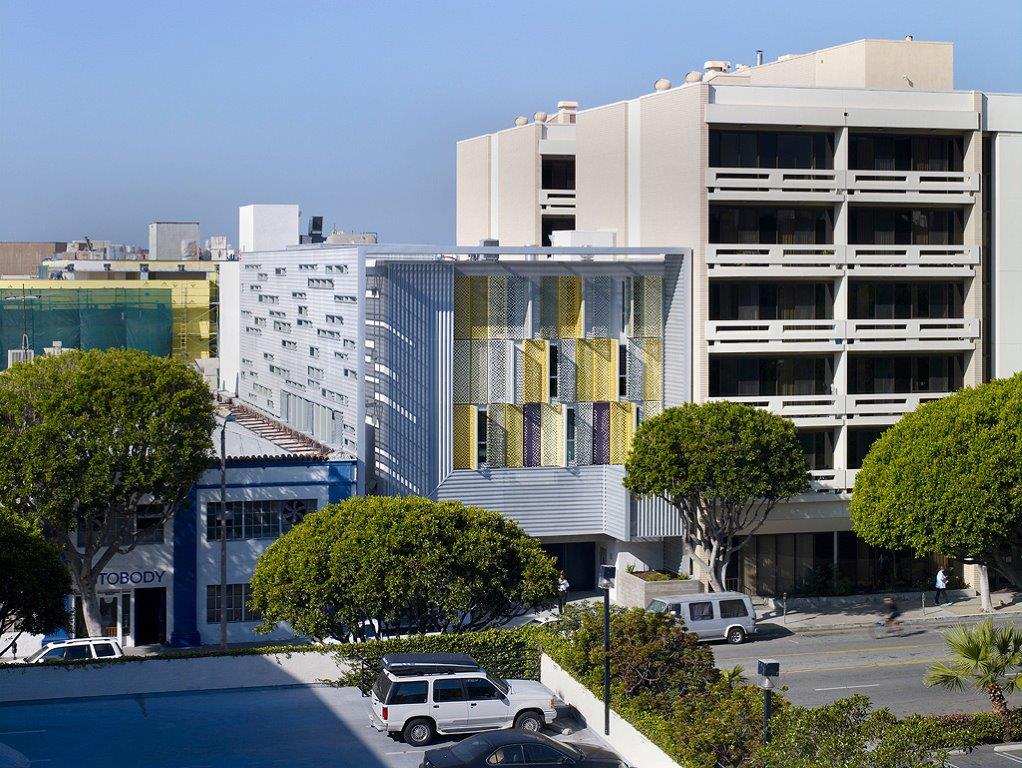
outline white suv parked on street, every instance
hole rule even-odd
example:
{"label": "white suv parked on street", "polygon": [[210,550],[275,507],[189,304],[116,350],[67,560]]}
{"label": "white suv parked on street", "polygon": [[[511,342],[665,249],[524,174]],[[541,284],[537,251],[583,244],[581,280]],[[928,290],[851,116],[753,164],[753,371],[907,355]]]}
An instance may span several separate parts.
{"label": "white suv parked on street", "polygon": [[36,664],[111,658],[116,658],[124,655],[121,646],[116,640],[106,637],[90,637],[56,641],[45,644],[37,651],[24,659],[25,663]]}
{"label": "white suv parked on street", "polygon": [[419,654],[390,654],[383,657],[383,668],[371,691],[370,723],[378,731],[401,734],[406,742],[414,746],[425,746],[438,734],[468,733],[510,727],[536,732],[556,717],[554,694],[539,682],[527,680],[506,680],[488,675],[470,655],[423,653]]}

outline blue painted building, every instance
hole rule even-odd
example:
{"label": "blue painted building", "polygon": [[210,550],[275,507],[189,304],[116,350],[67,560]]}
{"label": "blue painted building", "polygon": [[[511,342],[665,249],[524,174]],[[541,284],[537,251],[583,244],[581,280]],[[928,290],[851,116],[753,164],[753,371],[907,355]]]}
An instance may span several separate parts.
{"label": "blue painted building", "polygon": [[[231,517],[227,526],[228,582],[226,594],[229,642],[287,639],[293,635],[285,624],[267,636],[253,633],[260,619],[246,607],[250,578],[261,553],[308,513],[356,493],[356,461],[242,406],[232,407],[236,420],[227,424],[226,500]],[[147,532],[133,552],[115,557],[99,577],[104,634],[119,638],[124,645],[167,644],[185,646],[219,643],[220,575],[220,528],[218,523],[221,473],[217,465],[204,473],[190,494],[190,504],[180,510],[172,520]],[[220,446],[219,426],[213,444]]]}

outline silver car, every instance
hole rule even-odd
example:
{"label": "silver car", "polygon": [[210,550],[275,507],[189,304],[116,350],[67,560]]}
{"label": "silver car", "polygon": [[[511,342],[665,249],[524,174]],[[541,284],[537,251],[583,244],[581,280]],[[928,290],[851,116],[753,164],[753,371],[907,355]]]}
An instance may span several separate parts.
{"label": "silver car", "polygon": [[722,592],[718,593],[701,593],[662,597],[651,601],[647,610],[654,612],[671,612],[685,624],[687,630],[697,635],[700,640],[725,640],[732,644],[740,644],[757,632],[755,611],[750,596],[737,592]]}

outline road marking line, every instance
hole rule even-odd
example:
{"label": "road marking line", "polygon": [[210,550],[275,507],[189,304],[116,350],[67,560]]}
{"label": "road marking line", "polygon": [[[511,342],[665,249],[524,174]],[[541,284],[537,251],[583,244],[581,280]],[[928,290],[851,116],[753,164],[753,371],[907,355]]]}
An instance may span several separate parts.
{"label": "road marking line", "polygon": [[0,732],[0,736],[19,735],[24,734],[45,733],[45,729],[38,730],[28,730],[20,731],[4,732]]}
{"label": "road marking line", "polygon": [[947,660],[944,656],[939,658],[922,659],[910,661],[898,661],[878,662],[865,664],[830,666],[788,670],[783,674],[808,673],[817,673],[837,670],[860,669],[905,666],[914,666],[931,664]]}
{"label": "road marking line", "polygon": [[1022,763],[1022,759],[1014,756],[1003,753],[997,753],[1002,757],[1016,763]]}
{"label": "road marking line", "polygon": [[848,690],[862,688],[878,687],[882,684],[865,684],[846,686],[829,687],[825,688],[814,689],[814,692],[819,692],[839,690]]}
{"label": "road marking line", "polygon": [[[783,652],[776,654],[777,657],[829,655],[838,654],[890,652],[894,651],[932,647],[946,647],[945,643],[926,643],[918,644],[874,646],[865,648],[859,648],[794,652],[787,653]],[[743,659],[755,660],[759,657],[749,656],[737,656],[721,658],[722,661],[739,661]]]}

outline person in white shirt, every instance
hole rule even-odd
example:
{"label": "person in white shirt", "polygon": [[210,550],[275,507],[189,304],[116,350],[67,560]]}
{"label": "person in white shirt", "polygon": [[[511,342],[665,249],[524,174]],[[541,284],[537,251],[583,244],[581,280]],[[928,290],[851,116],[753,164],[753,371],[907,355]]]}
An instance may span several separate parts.
{"label": "person in white shirt", "polygon": [[935,583],[935,605],[940,605],[942,596],[946,604],[948,601],[945,594],[948,582],[948,578],[943,568],[941,567],[936,574]]}
{"label": "person in white shirt", "polygon": [[558,595],[559,613],[563,614],[566,602],[566,596],[569,589],[570,585],[563,571],[560,575],[558,585]]}

